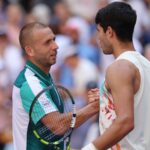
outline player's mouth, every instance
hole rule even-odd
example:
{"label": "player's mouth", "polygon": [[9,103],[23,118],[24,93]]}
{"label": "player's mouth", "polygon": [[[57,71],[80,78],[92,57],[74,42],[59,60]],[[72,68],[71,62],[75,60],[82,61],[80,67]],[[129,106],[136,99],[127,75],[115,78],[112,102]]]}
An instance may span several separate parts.
{"label": "player's mouth", "polygon": [[56,57],[57,56],[57,52],[50,55],[52,57]]}

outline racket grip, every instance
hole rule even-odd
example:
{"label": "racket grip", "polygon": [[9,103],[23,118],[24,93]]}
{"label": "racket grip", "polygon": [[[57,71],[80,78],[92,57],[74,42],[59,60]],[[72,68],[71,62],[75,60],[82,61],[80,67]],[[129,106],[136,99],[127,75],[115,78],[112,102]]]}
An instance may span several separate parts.
{"label": "racket grip", "polygon": [[76,121],[76,115],[75,117],[73,116],[72,118],[70,127],[73,128],[74,128]]}
{"label": "racket grip", "polygon": [[72,109],[73,111],[71,123],[70,127],[73,128],[75,127],[76,119],[76,108],[74,104],[72,107]]}
{"label": "racket grip", "polygon": [[76,106],[74,104],[72,107],[73,114],[76,114]]}

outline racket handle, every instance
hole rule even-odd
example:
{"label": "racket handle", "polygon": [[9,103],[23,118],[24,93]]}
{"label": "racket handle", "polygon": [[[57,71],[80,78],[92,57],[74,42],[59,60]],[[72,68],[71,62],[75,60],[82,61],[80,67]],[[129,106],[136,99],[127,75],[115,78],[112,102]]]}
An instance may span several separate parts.
{"label": "racket handle", "polygon": [[73,128],[74,128],[76,121],[76,115],[72,117],[71,123],[70,127]]}
{"label": "racket handle", "polygon": [[72,107],[73,115],[72,113],[72,118],[71,122],[70,127],[73,128],[75,127],[76,119],[76,108],[74,104]]}
{"label": "racket handle", "polygon": [[73,114],[76,114],[76,106],[74,104],[72,107]]}

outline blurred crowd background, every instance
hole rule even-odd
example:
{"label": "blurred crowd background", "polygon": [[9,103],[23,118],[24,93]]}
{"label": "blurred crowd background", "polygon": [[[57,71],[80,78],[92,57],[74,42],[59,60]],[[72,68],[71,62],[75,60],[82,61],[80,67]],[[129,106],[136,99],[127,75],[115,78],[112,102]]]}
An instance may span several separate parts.
{"label": "blurred crowd background", "polygon": [[[57,84],[61,84],[70,89],[74,96],[78,109],[87,104],[87,91],[92,88],[99,87],[104,77],[106,68],[115,59],[111,56],[107,56],[103,55],[97,43],[96,26],[94,20],[97,10],[105,6],[115,0],[0,0],[0,150],[13,150],[12,145],[13,141],[12,136],[12,126],[11,122],[12,114],[12,86],[18,74],[23,68],[26,61],[25,53],[20,47],[18,37],[20,29],[24,24],[36,21],[49,25],[56,35],[56,41],[59,47],[58,52],[57,63],[51,69],[52,76]],[[122,0],[130,4],[137,11],[137,21],[133,38],[135,49],[150,60],[150,0]],[[94,138],[99,135],[98,126],[98,114],[85,123],[79,128],[74,130],[72,137],[71,148],[79,149]]]}

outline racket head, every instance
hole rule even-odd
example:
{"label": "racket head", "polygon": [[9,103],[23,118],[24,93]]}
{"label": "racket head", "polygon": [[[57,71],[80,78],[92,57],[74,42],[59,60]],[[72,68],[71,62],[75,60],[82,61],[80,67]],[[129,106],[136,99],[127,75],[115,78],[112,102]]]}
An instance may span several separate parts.
{"label": "racket head", "polygon": [[[75,125],[76,117],[76,111],[75,102],[72,95],[71,94],[68,89],[60,85],[57,85],[55,88],[52,84],[51,86],[49,86],[40,91],[35,97],[31,105],[29,113],[30,121],[32,124],[32,128],[34,136],[42,142],[43,144],[48,145],[57,145],[64,141],[68,138],[70,138],[72,132]],[[56,110],[59,112],[58,115],[59,116],[55,115],[55,119],[51,118],[51,120],[49,120],[50,124],[52,124],[56,125],[54,121],[55,121],[56,118],[60,116],[60,113],[63,114],[67,124],[65,125],[68,125],[69,123],[68,129],[62,135],[61,131],[62,127],[61,127],[54,131],[52,129],[50,126],[47,126],[41,122],[42,117],[45,117],[45,115],[50,115],[48,114],[43,115],[43,109],[40,108],[40,103],[38,102],[42,101],[47,105],[49,99],[53,104],[53,98],[52,94],[56,89],[58,92],[59,93],[55,94],[55,102],[57,99],[59,104],[61,101],[61,107],[63,107],[63,111],[59,111],[58,106],[55,106]],[[68,118],[67,118],[68,113],[72,112],[72,117]]]}

